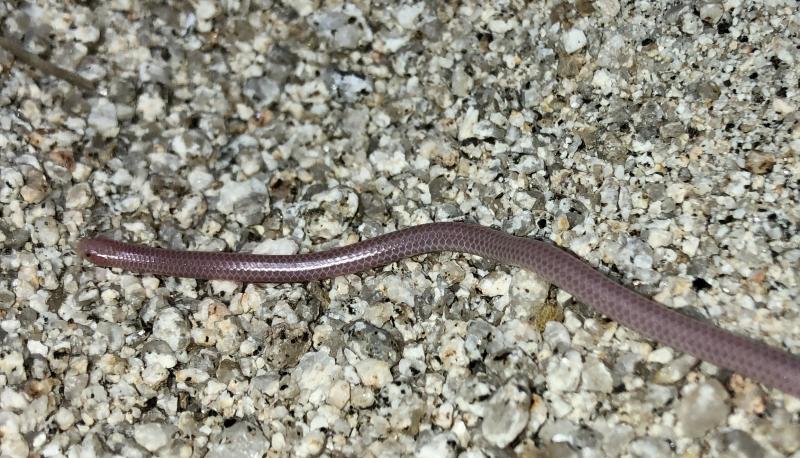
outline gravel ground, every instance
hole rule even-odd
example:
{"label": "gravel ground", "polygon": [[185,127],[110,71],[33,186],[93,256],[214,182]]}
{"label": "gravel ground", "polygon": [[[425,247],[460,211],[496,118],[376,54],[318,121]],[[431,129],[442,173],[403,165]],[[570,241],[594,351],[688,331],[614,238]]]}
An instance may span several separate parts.
{"label": "gravel ground", "polygon": [[336,246],[428,221],[467,220],[554,242],[643,293],[727,328],[800,353],[800,19],[796,1],[624,2],[613,0],[448,5],[443,2],[209,2],[40,2],[0,5],[0,31],[42,58],[95,83],[96,92],[44,74],[0,51],[0,456],[347,456],[496,457],[515,456],[704,456],[751,457],[800,456],[800,401],[641,338],[527,273],[492,261],[451,253],[417,257],[371,272],[303,285],[254,285],[148,276],[94,267],[76,257],[70,245],[82,235],[101,233],[157,246],[293,254]]}

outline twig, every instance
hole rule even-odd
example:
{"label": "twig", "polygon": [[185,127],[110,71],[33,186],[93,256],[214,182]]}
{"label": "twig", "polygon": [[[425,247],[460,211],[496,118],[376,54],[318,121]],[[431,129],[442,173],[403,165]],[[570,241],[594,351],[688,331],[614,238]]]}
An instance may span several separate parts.
{"label": "twig", "polygon": [[68,82],[80,88],[91,92],[95,92],[95,85],[90,81],[73,72],[66,70],[51,63],[24,49],[21,43],[6,37],[0,36],[0,46],[10,52],[19,60],[45,73]]}

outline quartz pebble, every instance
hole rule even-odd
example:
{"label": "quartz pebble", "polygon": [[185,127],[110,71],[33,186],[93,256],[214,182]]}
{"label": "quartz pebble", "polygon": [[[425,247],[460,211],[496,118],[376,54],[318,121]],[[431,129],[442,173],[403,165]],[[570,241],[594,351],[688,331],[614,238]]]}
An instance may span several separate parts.
{"label": "quartz pebble", "polygon": [[499,447],[504,447],[511,443],[525,427],[528,421],[531,401],[530,394],[525,388],[517,383],[509,382],[496,391],[488,403],[482,425],[482,433],[489,442]]}
{"label": "quartz pebble", "polygon": [[720,383],[714,380],[710,380],[696,385],[689,386],[683,394],[678,411],[679,428],[682,434],[691,437],[700,437],[708,431],[724,422],[728,414],[729,408],[726,404],[728,394]]}
{"label": "quartz pebble", "polygon": [[587,40],[586,36],[582,30],[578,29],[571,29],[564,32],[562,36],[562,42],[565,51],[569,54],[571,54],[583,48],[587,44]]}
{"label": "quartz pebble", "polygon": [[88,118],[88,124],[95,129],[102,136],[107,138],[114,137],[118,134],[120,129],[117,117],[117,110],[114,104],[106,98],[101,98],[96,101]]}

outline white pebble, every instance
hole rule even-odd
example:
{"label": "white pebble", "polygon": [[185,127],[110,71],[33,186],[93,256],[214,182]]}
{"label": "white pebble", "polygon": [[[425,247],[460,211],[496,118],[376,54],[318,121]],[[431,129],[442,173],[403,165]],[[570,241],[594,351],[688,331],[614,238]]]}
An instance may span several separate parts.
{"label": "white pebble", "polygon": [[55,246],[58,242],[60,237],[58,229],[58,224],[51,216],[46,218],[41,218],[36,220],[35,225],[36,239],[45,246]]}
{"label": "white pebble", "polygon": [[596,0],[593,4],[597,11],[598,11],[605,17],[613,17],[617,15],[620,11],[620,4],[618,0]]}
{"label": "white pebble", "polygon": [[418,3],[399,7],[396,14],[397,21],[400,26],[406,29],[414,29],[419,26],[419,21],[418,19],[420,15],[424,10],[425,6],[425,2],[418,2]]}
{"label": "white pebble", "polygon": [[522,385],[512,380],[507,383],[493,394],[486,407],[486,413],[481,429],[484,436],[489,442],[499,447],[505,447],[515,440],[518,435],[523,431],[528,422],[531,402],[530,394],[524,389]]}
{"label": "white pebble", "polygon": [[9,387],[5,387],[1,393],[0,391],[0,409],[21,411],[28,407],[28,402],[22,394],[15,391]]}
{"label": "white pebble", "polygon": [[309,15],[315,11],[319,6],[319,0],[294,0],[287,3],[290,7],[294,9],[297,14],[301,17],[305,17]]}
{"label": "white pebble", "polygon": [[695,438],[702,437],[707,432],[725,423],[727,417],[730,410],[730,406],[727,401],[729,396],[726,390],[717,380],[710,379],[704,382],[688,386],[683,392],[678,409],[679,430],[682,435]]}
{"label": "white pebble", "polygon": [[319,430],[308,432],[302,439],[295,450],[298,457],[317,456],[323,451],[326,443],[326,434]]}
{"label": "white pebble", "polygon": [[582,30],[573,28],[563,33],[561,39],[565,52],[571,54],[583,48],[587,43],[587,38]]}
{"label": "white pebble", "polygon": [[115,137],[119,132],[116,106],[112,102],[105,98],[99,98],[93,105],[88,120],[88,125],[97,130],[99,134],[106,138]]}
{"label": "white pebble", "polygon": [[343,380],[337,380],[332,385],[329,391],[328,398],[327,400],[329,404],[342,410],[350,399],[350,384]]}
{"label": "white pebble", "polygon": [[73,186],[67,191],[65,204],[68,209],[82,209],[87,208],[94,203],[94,196],[89,184],[84,182],[85,183],[79,183]]}
{"label": "white pebble", "polygon": [[659,229],[650,229],[647,241],[651,247],[656,248],[663,247],[669,245],[672,241],[672,235],[670,231]]}
{"label": "white pebble", "polygon": [[576,389],[580,380],[583,366],[580,355],[577,351],[571,350],[562,356],[555,355],[547,360],[546,369],[546,376],[548,388],[554,392],[571,391]]}
{"label": "white pebble", "polygon": [[141,116],[144,121],[149,122],[153,122],[164,117],[165,104],[164,100],[157,95],[153,95],[148,93],[144,93],[138,98],[136,110]]}
{"label": "white pebble", "polygon": [[499,34],[503,34],[511,30],[514,26],[516,21],[510,20],[509,21],[503,20],[495,19],[490,21],[488,25],[490,30],[494,33]]}
{"label": "white pebble", "polygon": [[409,165],[402,150],[387,151],[382,149],[376,151],[370,155],[370,161],[378,171],[387,173],[390,175],[396,175],[407,169]]}
{"label": "white pebble", "polygon": [[592,85],[596,87],[601,90],[603,94],[608,94],[613,92],[616,86],[616,81],[612,77],[610,73],[604,69],[598,69],[594,74],[592,81]]}
{"label": "white pebble", "polygon": [[204,168],[200,167],[196,167],[190,173],[189,171],[188,180],[189,184],[194,192],[201,192],[206,190],[210,186],[214,179],[212,175],[207,172]]}
{"label": "white pebble", "polygon": [[589,359],[585,365],[582,374],[582,379],[581,386],[583,389],[605,393],[611,393],[613,389],[613,380],[611,372],[602,362],[596,359]]}
{"label": "white pebble", "polygon": [[491,297],[504,296],[508,295],[511,281],[511,276],[502,272],[493,272],[481,279],[478,285],[478,288],[483,294]]}
{"label": "white pebble", "polygon": [[66,430],[70,428],[74,423],[75,417],[71,410],[64,407],[61,407],[54,416],[54,420],[61,430]]}
{"label": "white pebble", "polygon": [[226,181],[219,192],[219,198],[216,207],[219,212],[226,214],[231,214],[234,210],[234,206],[238,203],[246,199],[251,197],[254,192],[254,187],[251,179],[243,182],[237,181]]}
{"label": "white pebble", "polygon": [[393,379],[389,365],[384,361],[370,358],[357,362],[355,367],[360,379],[364,385],[374,388],[380,388],[393,381]]}
{"label": "white pebble", "polygon": [[135,426],[133,435],[136,442],[147,450],[153,452],[168,444],[170,440],[167,428],[163,424],[155,423],[144,423]]}
{"label": "white pebble", "polygon": [[453,445],[457,443],[457,439],[452,432],[444,432],[427,438],[427,440],[421,443],[415,455],[418,458],[452,458],[456,456],[456,452]]}
{"label": "white pebble", "polygon": [[283,238],[279,239],[275,239],[265,240],[259,243],[252,251],[255,254],[280,255],[287,255],[296,254],[299,250],[297,243],[290,239]]}
{"label": "white pebble", "polygon": [[475,128],[478,122],[479,115],[479,111],[473,107],[469,107],[466,113],[462,116],[459,127],[458,138],[460,141],[475,137]]}
{"label": "white pebble", "polygon": [[699,10],[700,18],[704,21],[710,24],[716,24],[722,16],[724,12],[723,7],[721,3],[713,2],[708,2],[701,5]]}
{"label": "white pebble", "polygon": [[202,21],[206,20],[211,19],[217,15],[217,8],[215,2],[207,0],[200,0],[195,3],[195,13],[198,19]]}

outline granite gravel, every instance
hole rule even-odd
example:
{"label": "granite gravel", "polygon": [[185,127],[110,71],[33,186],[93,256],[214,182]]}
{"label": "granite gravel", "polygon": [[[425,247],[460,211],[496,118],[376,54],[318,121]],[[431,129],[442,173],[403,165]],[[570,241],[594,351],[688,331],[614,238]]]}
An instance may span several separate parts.
{"label": "granite gravel", "polygon": [[181,456],[185,457],[336,456],[502,457],[507,456],[725,456],[772,457],[800,455],[800,401],[639,337],[529,274],[488,260],[451,253],[415,257],[378,270],[311,284],[245,284],[137,275],[88,265],[71,248],[80,236],[99,233],[163,247],[287,254],[330,248],[428,221],[467,220],[546,240],[570,250],[621,282],[685,312],[800,354],[800,15],[795,1],[620,2],[616,0],[521,2],[322,2],[318,0],[233,2],[42,2],[0,5],[0,31],[33,53],[94,83],[93,93],[42,73],[0,51],[0,456]]}

